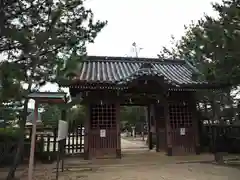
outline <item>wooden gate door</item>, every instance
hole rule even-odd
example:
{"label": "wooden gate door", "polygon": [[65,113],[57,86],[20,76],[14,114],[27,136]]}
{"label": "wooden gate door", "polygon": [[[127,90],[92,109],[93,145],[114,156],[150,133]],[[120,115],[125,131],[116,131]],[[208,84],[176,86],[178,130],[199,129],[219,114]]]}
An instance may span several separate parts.
{"label": "wooden gate door", "polygon": [[172,153],[174,155],[180,155],[192,153],[195,153],[195,136],[193,124],[193,120],[192,113],[189,106],[188,102],[184,102],[183,101],[179,102],[175,102],[169,103],[169,113],[170,123],[172,131],[171,130],[172,144],[172,148],[173,146]]}
{"label": "wooden gate door", "polygon": [[90,108],[90,122],[89,127],[88,140],[89,154],[91,158],[105,158],[116,157],[117,155],[117,149],[119,148],[120,136],[118,136],[119,127],[118,125],[118,121],[117,106],[114,104],[99,104],[95,105],[91,105]]}

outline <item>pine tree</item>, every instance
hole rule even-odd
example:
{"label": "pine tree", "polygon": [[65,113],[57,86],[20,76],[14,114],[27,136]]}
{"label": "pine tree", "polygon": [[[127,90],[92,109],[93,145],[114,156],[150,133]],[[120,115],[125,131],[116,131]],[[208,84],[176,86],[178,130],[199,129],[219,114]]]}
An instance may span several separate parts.
{"label": "pine tree", "polygon": [[7,179],[12,179],[17,166],[23,149],[24,131],[26,120],[28,101],[26,97],[32,90],[36,90],[46,82],[51,82],[56,80],[57,72],[58,67],[63,65],[65,61],[72,57],[72,55],[80,57],[86,54],[86,43],[92,43],[97,35],[106,24],[106,22],[100,21],[94,21],[92,11],[85,8],[82,0],[0,0],[0,54],[4,55],[5,59],[3,64],[1,64],[1,70],[5,69],[5,74],[1,77],[3,92],[10,91],[15,100],[14,92],[19,88],[11,86],[8,81],[4,80],[13,78],[17,85],[24,84],[26,88],[22,93],[19,93],[19,99],[23,101],[23,117],[20,123],[21,131],[21,137],[19,142],[15,160]]}

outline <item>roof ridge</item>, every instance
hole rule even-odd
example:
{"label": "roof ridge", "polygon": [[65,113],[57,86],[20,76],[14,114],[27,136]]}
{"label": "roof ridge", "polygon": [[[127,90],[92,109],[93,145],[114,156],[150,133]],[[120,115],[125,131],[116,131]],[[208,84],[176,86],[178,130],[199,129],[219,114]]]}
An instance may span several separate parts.
{"label": "roof ridge", "polygon": [[158,58],[140,57],[130,57],[112,56],[86,56],[86,60],[84,61],[94,61],[111,62],[134,62],[151,63],[171,63],[184,64],[186,63],[185,60],[179,59],[162,59]]}
{"label": "roof ridge", "polygon": [[120,84],[126,83],[135,79],[142,76],[143,75],[147,75],[149,74],[145,71],[148,70],[151,72],[150,76],[156,76],[163,77],[165,81],[167,81],[173,85],[178,86],[178,83],[172,80],[171,80],[163,75],[163,73],[153,67],[143,67],[144,65],[144,64],[141,66],[136,70],[129,75],[119,80],[117,83]]}
{"label": "roof ridge", "polygon": [[150,62],[146,62],[144,63],[138,68],[143,69],[149,69],[153,68],[153,66]]}
{"label": "roof ridge", "polygon": [[192,64],[187,60],[185,60],[186,63],[189,67],[190,68],[195,72],[193,73],[201,74],[202,76],[202,74],[196,66]]}

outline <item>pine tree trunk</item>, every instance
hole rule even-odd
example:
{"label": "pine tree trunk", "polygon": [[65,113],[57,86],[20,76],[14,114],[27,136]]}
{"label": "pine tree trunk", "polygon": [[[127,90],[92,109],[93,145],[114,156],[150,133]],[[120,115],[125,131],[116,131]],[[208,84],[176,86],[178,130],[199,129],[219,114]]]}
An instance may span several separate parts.
{"label": "pine tree trunk", "polygon": [[19,164],[23,153],[24,147],[25,130],[26,118],[27,118],[28,108],[28,99],[26,99],[24,103],[23,118],[21,119],[19,124],[20,128],[20,133],[18,142],[18,146],[17,151],[15,155],[14,161],[11,167],[10,168],[8,175],[6,179],[6,180],[10,180],[15,179],[15,172]]}
{"label": "pine tree trunk", "polygon": [[19,141],[18,142],[18,146],[17,151],[15,156],[14,161],[11,167],[10,168],[8,175],[6,179],[7,180],[11,180],[15,179],[15,174],[16,168],[17,168],[20,161],[23,153],[22,153],[24,149],[24,138],[20,137]]}
{"label": "pine tree trunk", "polygon": [[[221,142],[218,140],[216,140],[219,138],[220,134],[217,134],[217,136],[215,140],[215,146],[214,157],[216,162],[220,164],[224,163],[223,162],[223,155],[222,150],[219,149],[222,149],[217,147],[221,146]],[[216,102],[216,96],[213,96],[211,103],[212,111],[212,115],[213,121],[217,121],[216,120],[220,121],[220,126],[223,122],[220,120],[219,111],[216,109],[220,109],[220,106],[219,108]]]}

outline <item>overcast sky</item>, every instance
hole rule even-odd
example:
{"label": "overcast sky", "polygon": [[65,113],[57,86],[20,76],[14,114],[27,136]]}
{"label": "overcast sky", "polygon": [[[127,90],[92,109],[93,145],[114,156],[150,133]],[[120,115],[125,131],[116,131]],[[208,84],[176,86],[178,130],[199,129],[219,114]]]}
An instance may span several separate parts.
{"label": "overcast sky", "polygon": [[184,33],[184,25],[190,24],[192,20],[197,21],[203,16],[204,12],[213,15],[213,11],[211,7],[211,0],[87,0],[87,7],[90,7],[93,11],[96,19],[107,20],[108,24],[97,37],[95,43],[88,46],[88,51],[90,55],[99,55],[108,56],[112,55],[115,56],[134,55],[131,46],[133,42],[136,42],[139,47],[143,48],[139,54],[139,56],[148,57],[155,57],[163,45],[164,46],[169,46],[171,34],[178,38],[180,38]]}
{"label": "overcast sky", "polygon": [[[133,56],[134,54],[132,46],[132,42],[136,42],[137,46],[142,49],[139,53],[139,57],[156,57],[162,47],[165,46],[169,47],[171,45],[170,41],[171,35],[175,36],[178,40],[184,33],[184,25],[190,24],[192,20],[196,21],[203,17],[204,13],[215,16],[211,6],[211,0],[87,0],[86,5],[87,7],[92,9],[95,19],[103,20],[107,20],[108,22],[107,26],[98,34],[94,44],[87,45],[88,55],[117,56]],[[42,88],[41,91],[49,90],[56,91],[57,87],[49,84]],[[213,2],[220,2],[220,0],[216,0]]]}

